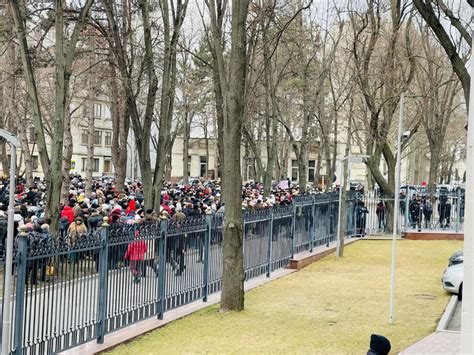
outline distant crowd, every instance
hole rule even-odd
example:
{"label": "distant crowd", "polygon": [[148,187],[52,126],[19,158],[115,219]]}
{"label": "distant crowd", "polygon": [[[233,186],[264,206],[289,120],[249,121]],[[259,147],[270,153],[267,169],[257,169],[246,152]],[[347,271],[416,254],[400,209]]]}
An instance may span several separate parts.
{"label": "distant crowd", "polygon": [[[60,206],[60,214],[59,229],[62,234],[82,234],[101,225],[106,216],[109,224],[130,224],[167,218],[172,221],[180,221],[208,213],[224,213],[225,206],[221,198],[221,189],[220,182],[215,180],[207,180],[193,181],[192,185],[186,185],[166,183],[162,190],[159,210],[145,209],[143,187],[140,181],[126,181],[123,190],[119,191],[115,188],[114,181],[109,177],[98,178],[93,181],[93,186],[91,194],[86,196],[85,187],[85,179],[78,174],[74,174],[71,178],[69,195],[66,203]],[[26,185],[25,180],[21,178],[17,180],[15,191],[15,234],[18,234],[18,226],[25,225],[29,231],[49,233],[50,220],[46,219],[45,207],[46,185],[43,179],[35,178],[32,184]],[[263,196],[263,185],[259,183],[245,183],[242,188],[242,209],[247,210],[268,208],[277,205],[289,205],[294,197],[300,194],[298,187],[293,186],[289,179],[274,185],[268,198]],[[3,242],[6,234],[9,182],[5,175],[0,179],[0,237]],[[311,189],[310,193],[320,193],[319,189]]]}

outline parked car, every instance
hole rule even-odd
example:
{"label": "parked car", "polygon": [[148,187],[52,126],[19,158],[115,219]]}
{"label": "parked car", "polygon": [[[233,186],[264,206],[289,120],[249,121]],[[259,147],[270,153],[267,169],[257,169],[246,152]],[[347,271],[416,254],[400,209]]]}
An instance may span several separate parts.
{"label": "parked car", "polygon": [[464,264],[460,262],[459,264],[453,265],[446,268],[443,274],[442,279],[443,288],[447,291],[454,294],[458,294],[458,299],[461,300],[462,298],[463,276],[463,270]]}
{"label": "parked car", "polygon": [[460,264],[463,263],[463,250],[460,250],[451,255],[450,259],[449,257],[448,267],[454,265]]}

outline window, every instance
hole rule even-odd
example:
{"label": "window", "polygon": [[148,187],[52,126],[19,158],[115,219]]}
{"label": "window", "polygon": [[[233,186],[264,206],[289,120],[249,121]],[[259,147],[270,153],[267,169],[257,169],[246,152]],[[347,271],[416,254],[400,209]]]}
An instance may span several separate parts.
{"label": "window", "polygon": [[106,173],[110,173],[111,171],[111,162],[110,158],[106,158],[104,159],[104,163],[103,167],[104,165],[103,172]]}
{"label": "window", "polygon": [[95,103],[94,106],[94,118],[99,118],[99,120],[102,116],[102,104],[98,103]]}
{"label": "window", "polygon": [[95,130],[94,133],[94,145],[100,146],[101,144],[102,146],[102,131],[98,130]]}
{"label": "window", "polygon": [[39,164],[38,156],[33,155],[32,158],[32,167],[33,171],[37,171]]}
{"label": "window", "polygon": [[299,179],[299,171],[298,164],[297,160],[292,160],[291,169],[291,180],[294,181],[298,181]]}
{"label": "window", "polygon": [[315,170],[316,163],[315,165],[315,160],[309,160],[308,163],[308,182],[314,182],[315,176]]}
{"label": "window", "polygon": [[88,131],[87,129],[83,129],[82,131],[81,138],[81,144],[87,145],[88,143],[88,138],[89,136]]}
{"label": "window", "polygon": [[188,168],[188,178],[191,174],[191,156],[188,156],[188,162],[187,160]]}
{"label": "window", "polygon": [[94,158],[93,161],[93,172],[98,172],[99,170],[99,160],[98,158]]}
{"label": "window", "polygon": [[104,145],[110,147],[112,144],[112,132],[110,131],[105,131],[105,140]]}
{"label": "window", "polygon": [[[98,172],[99,170],[99,158],[93,158],[93,163],[92,168],[93,166],[93,172]],[[85,172],[87,171],[87,158],[82,158],[82,171]]]}
{"label": "window", "polygon": [[207,160],[205,156],[200,156],[200,177],[205,177],[207,174]]}
{"label": "window", "polygon": [[252,180],[255,178],[254,171],[255,170],[254,165],[254,161],[252,158],[248,158],[247,161],[247,180]]}

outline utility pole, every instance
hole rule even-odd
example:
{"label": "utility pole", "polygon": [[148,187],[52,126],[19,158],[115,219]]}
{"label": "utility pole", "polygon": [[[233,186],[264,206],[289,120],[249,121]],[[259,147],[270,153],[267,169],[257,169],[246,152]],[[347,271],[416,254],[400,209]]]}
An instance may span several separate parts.
{"label": "utility pole", "polygon": [[399,197],[400,186],[401,164],[401,152],[402,130],[404,115],[404,93],[402,93],[400,99],[400,108],[398,128],[397,145],[397,151],[396,174],[395,180],[394,203],[393,231],[392,238],[392,255],[391,274],[390,297],[390,318],[389,323],[392,324],[394,323],[394,311],[395,307],[394,303],[395,291],[395,282],[396,260],[396,240],[398,232]]}
{"label": "utility pole", "polygon": [[[472,238],[474,231],[474,224],[465,223],[464,228],[464,265],[463,292],[462,313],[461,336],[461,354],[474,354],[474,339],[473,335],[474,329],[473,304],[474,288],[473,275],[474,277],[474,242]],[[474,119],[474,47],[471,43],[470,78],[471,76],[470,87],[468,117],[467,152],[466,165],[466,180],[465,203],[465,221],[473,220],[474,216]],[[469,1],[470,6],[474,6],[474,1]]]}

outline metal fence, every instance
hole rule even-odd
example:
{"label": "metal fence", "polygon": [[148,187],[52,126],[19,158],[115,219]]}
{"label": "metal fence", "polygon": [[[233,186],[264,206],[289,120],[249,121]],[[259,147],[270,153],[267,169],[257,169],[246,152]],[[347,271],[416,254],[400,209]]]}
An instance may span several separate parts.
{"label": "metal fence", "polygon": [[[128,225],[111,225],[83,235],[53,238],[39,233],[20,234],[15,241],[13,289],[12,295],[7,295],[12,305],[10,351],[17,354],[52,354],[95,339],[100,343],[108,333],[153,316],[163,317],[164,312],[200,299],[206,301],[209,294],[218,292],[221,288],[222,266],[222,214],[215,214],[176,223],[166,220]],[[263,275],[270,276],[273,271],[285,267],[294,254],[323,245],[335,240],[337,231],[338,195],[332,193],[296,197],[290,205],[261,210],[244,212],[243,254],[246,280]],[[347,223],[348,235],[356,231],[349,217]],[[352,214],[349,201],[348,216]]]}
{"label": "metal fence", "polygon": [[[464,193],[458,191],[449,193],[430,195],[412,194],[400,196],[399,205],[398,226],[401,231],[441,231],[462,232],[464,224]],[[349,221],[349,224],[357,229],[348,234],[364,234],[368,235],[379,234],[392,233],[392,230],[388,228],[388,221],[393,219],[393,215],[394,199],[386,197],[377,193],[370,192],[365,194],[355,193],[350,194],[347,201],[348,208],[346,217]]]}

